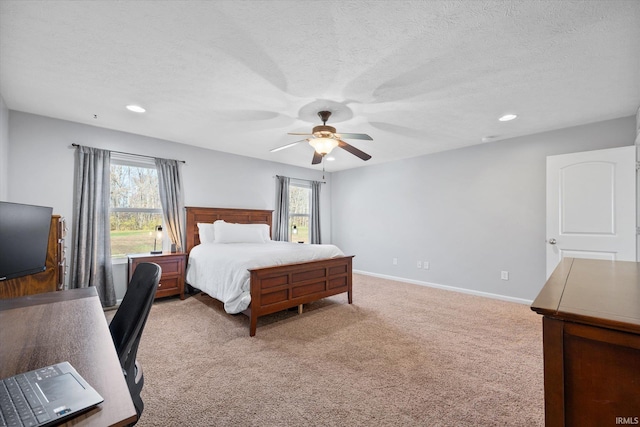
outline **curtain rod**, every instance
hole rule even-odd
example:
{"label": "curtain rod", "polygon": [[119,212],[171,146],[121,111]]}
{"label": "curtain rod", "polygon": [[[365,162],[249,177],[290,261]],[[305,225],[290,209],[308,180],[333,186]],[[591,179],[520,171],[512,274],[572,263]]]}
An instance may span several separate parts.
{"label": "curtain rod", "polygon": [[[120,154],[122,154],[140,157],[152,159],[155,159],[155,157],[144,155],[137,154],[119,151],[113,150],[106,150],[108,151]],[[78,147],[82,146],[80,144],[72,143],[71,145],[74,147]],[[176,160],[176,161],[181,163],[186,164],[186,161],[182,160]]]}
{"label": "curtain rod", "polygon": [[[291,177],[287,177],[294,180],[303,181],[312,182],[315,180],[305,179]],[[285,176],[279,175],[275,175],[276,178],[282,177],[286,177]],[[323,184],[326,184],[326,181],[317,181]]]}

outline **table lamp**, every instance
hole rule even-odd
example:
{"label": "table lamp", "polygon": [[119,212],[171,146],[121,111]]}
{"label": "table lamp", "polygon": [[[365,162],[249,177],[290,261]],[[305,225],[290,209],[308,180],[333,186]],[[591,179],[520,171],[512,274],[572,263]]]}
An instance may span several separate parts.
{"label": "table lamp", "polygon": [[[163,239],[162,226],[158,224],[155,228],[156,233],[154,239],[154,248],[152,252],[151,250],[151,254],[161,254],[162,252],[162,237]],[[159,239],[160,241],[160,250],[156,250],[157,242]]]}

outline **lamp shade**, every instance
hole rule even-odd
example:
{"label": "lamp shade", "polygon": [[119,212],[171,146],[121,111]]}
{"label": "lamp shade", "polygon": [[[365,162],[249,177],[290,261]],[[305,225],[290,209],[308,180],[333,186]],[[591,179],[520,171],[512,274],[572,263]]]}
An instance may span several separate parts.
{"label": "lamp shade", "polygon": [[333,138],[313,138],[309,140],[309,144],[314,148],[317,153],[324,155],[330,153],[338,144],[337,140]]}

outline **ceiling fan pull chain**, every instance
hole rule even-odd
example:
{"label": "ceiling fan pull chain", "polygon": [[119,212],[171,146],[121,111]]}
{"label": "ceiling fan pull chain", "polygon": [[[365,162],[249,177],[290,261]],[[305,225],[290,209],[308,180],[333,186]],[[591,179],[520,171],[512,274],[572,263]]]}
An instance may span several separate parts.
{"label": "ceiling fan pull chain", "polygon": [[323,174],[322,179],[324,182],[325,178],[325,157],[327,156],[323,156],[322,166],[323,168]]}

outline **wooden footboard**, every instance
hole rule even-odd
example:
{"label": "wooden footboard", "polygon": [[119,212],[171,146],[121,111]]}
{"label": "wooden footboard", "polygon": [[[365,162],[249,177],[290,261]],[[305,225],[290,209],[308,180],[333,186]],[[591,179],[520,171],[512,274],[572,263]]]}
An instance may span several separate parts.
{"label": "wooden footboard", "polygon": [[258,317],[301,305],[334,295],[347,292],[348,304],[352,303],[352,256],[343,257],[263,268],[250,270],[251,276],[251,305],[244,313],[250,317],[250,336],[255,336]]}

